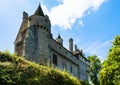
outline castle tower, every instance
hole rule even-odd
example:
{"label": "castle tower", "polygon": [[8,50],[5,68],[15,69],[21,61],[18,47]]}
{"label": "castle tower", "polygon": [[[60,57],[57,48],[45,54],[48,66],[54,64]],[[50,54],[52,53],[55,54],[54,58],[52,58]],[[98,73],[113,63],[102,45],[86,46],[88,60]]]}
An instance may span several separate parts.
{"label": "castle tower", "polygon": [[51,35],[51,24],[49,19],[47,15],[44,15],[43,11],[42,10],[40,4],[34,14],[28,17],[28,14],[25,12],[23,12],[23,20],[19,31],[14,44],[15,44],[15,52],[17,55],[25,57],[28,61],[29,60],[37,62],[41,64],[44,64],[49,63],[49,58],[50,60],[49,56],[50,50],[49,48]]}

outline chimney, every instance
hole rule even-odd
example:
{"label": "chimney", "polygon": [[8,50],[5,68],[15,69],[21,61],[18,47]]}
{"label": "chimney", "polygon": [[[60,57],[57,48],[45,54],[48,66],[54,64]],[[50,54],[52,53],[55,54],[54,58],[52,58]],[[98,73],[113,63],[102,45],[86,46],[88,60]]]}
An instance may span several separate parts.
{"label": "chimney", "polygon": [[79,50],[78,49],[76,44],[75,47],[75,51]]}
{"label": "chimney", "polygon": [[71,37],[69,40],[69,51],[73,52],[73,39]]}
{"label": "chimney", "polygon": [[23,15],[23,20],[28,20],[28,12],[27,14],[24,10]]}

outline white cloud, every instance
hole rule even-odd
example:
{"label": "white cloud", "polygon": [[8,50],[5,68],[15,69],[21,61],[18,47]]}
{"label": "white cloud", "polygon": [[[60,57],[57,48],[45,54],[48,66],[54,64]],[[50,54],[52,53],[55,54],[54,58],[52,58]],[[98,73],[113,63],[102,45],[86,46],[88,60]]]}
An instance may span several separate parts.
{"label": "white cloud", "polygon": [[[49,14],[53,27],[55,25],[57,25],[62,28],[67,29],[67,28],[71,28],[71,26],[75,23],[77,19],[82,19],[83,16],[85,16],[86,12],[94,11],[98,9],[105,0],[59,0],[57,1],[62,2],[57,6],[53,7],[48,14]],[[84,23],[80,22],[81,24],[79,25],[83,26],[83,24]]]}
{"label": "white cloud", "polygon": [[49,15],[49,12],[46,6],[42,3],[41,2],[41,6],[42,8],[44,13]]}
{"label": "white cloud", "polygon": [[84,27],[83,21],[81,20],[79,20],[79,25],[83,27]]}
{"label": "white cloud", "polygon": [[101,41],[97,39],[98,40],[93,40],[89,41],[83,46],[82,47],[83,51],[89,55],[97,55],[101,60],[105,60],[108,52],[109,50],[110,45],[111,46],[110,40],[102,42]]}

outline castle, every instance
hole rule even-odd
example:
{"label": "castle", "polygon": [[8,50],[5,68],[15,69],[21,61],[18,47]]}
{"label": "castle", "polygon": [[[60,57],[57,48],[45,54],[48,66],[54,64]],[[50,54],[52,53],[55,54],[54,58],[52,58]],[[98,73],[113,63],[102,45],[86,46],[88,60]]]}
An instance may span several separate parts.
{"label": "castle", "polygon": [[69,73],[78,78],[81,80],[88,81],[89,61],[86,58],[82,51],[77,48],[77,45],[75,45],[75,50],[73,50],[73,40],[71,37],[69,40],[69,50],[64,47],[63,44],[63,40],[59,34],[57,38],[58,39],[53,39],[51,32],[51,24],[48,16],[44,14],[42,10],[40,4],[37,9],[33,15],[29,16],[28,15],[26,12],[23,12],[23,20],[18,33],[16,39],[14,43],[15,48],[15,52],[18,56],[22,56],[26,59],[44,65],[48,65],[59,68],[59,69],[68,71]]}

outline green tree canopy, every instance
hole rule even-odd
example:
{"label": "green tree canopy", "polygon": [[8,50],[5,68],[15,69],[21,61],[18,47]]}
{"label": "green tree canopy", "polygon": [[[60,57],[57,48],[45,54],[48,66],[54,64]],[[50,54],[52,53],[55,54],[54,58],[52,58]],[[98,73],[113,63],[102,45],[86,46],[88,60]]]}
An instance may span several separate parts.
{"label": "green tree canopy", "polygon": [[120,36],[116,36],[113,42],[111,43],[113,44],[110,50],[109,51],[107,58],[102,64],[102,68],[100,72],[99,73],[100,77],[99,75],[100,84],[103,85],[120,85]]}
{"label": "green tree canopy", "polygon": [[101,67],[101,63],[99,58],[95,55],[91,56],[89,56],[88,59],[90,62],[90,72],[89,73],[91,82],[95,85],[99,85],[98,74]]}

